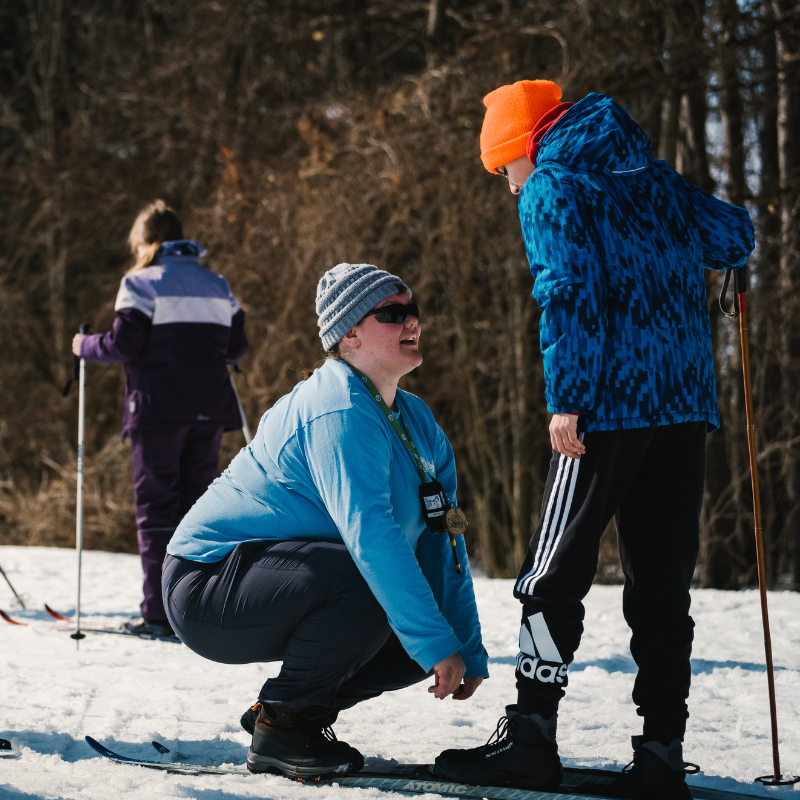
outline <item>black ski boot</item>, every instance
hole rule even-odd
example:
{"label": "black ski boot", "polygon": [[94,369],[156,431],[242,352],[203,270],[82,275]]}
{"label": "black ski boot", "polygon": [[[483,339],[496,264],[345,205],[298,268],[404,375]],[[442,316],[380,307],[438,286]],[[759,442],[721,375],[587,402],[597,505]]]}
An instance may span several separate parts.
{"label": "black ski boot", "polygon": [[609,787],[608,794],[613,797],[628,798],[632,800],[693,800],[685,779],[686,774],[695,774],[700,771],[697,765],[682,761],[682,741],[677,737],[667,746],[656,740],[644,742],[642,736],[632,736],[631,740],[634,753],[633,761],[625,768],[623,777]]}
{"label": "black ski boot", "polygon": [[297,778],[309,778],[348,775],[363,768],[364,761],[361,753],[344,742],[338,741],[330,726],[335,719],[335,715],[309,720],[302,720],[290,709],[284,706],[261,703],[255,725],[252,743],[247,756],[247,768],[254,773],[273,772]]}
{"label": "black ski boot", "polygon": [[124,623],[122,627],[125,631],[132,633],[138,636],[158,638],[177,638],[168,620],[150,620],[140,616],[134,616]]}
{"label": "black ski boot", "polygon": [[514,787],[542,791],[553,791],[559,787],[562,776],[562,769],[556,742],[556,713],[548,720],[537,714],[526,716],[519,714],[515,705],[506,706],[506,716],[501,718],[494,733],[485,745],[467,750],[446,750],[435,759],[434,773],[438,777],[464,784],[490,785],[497,786],[509,785]]}

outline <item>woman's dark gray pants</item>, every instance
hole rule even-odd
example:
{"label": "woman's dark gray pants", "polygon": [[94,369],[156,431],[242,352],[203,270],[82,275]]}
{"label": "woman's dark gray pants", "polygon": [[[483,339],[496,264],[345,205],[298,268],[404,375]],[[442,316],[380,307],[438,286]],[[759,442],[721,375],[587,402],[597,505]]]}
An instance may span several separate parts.
{"label": "woman's dark gray pants", "polygon": [[386,691],[401,689],[423,680],[427,674],[405,651],[389,625],[385,614],[342,542],[297,540],[241,543],[222,561],[205,564],[167,555],[163,569],[163,596],[168,618],[177,635],[190,649],[209,660],[231,664],[284,661],[279,675],[266,681],[258,697],[261,701],[286,706],[308,718],[346,709]]}

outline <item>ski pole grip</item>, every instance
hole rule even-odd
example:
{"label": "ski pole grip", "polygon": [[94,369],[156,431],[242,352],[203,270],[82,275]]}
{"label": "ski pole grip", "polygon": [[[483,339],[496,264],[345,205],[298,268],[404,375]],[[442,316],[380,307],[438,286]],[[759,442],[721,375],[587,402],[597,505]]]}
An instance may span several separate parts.
{"label": "ski pole grip", "polygon": [[735,286],[736,295],[745,294],[747,290],[747,266],[746,264],[741,267],[734,270]]}
{"label": "ski pole grip", "polygon": [[[79,356],[74,356],[73,369],[73,373],[71,377],[67,382],[63,390],[62,394],[63,398],[67,396],[70,390],[72,382],[79,380],[79,373],[81,357]],[[84,335],[88,334],[90,329],[90,323],[84,323],[79,326],[78,332]]]}
{"label": "ski pole grip", "polygon": [[734,270],[735,294],[735,305],[737,313],[746,312],[747,271],[746,264],[741,267]]}

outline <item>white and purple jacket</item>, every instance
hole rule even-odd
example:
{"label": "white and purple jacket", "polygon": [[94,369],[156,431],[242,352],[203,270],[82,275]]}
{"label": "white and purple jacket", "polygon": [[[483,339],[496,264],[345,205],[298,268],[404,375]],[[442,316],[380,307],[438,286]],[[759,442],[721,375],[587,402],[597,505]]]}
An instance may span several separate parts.
{"label": "white and purple jacket", "polygon": [[239,411],[230,383],[227,365],[239,362],[246,354],[248,345],[244,329],[244,314],[224,277],[207,270],[198,259],[204,252],[198,242],[164,242],[150,266],[124,276],[115,303],[116,318],[111,332],[86,336],[81,343],[81,355],[86,361],[109,363],[124,362],[127,381],[122,434],[134,429],[193,425],[216,426],[233,429],[241,426]]}

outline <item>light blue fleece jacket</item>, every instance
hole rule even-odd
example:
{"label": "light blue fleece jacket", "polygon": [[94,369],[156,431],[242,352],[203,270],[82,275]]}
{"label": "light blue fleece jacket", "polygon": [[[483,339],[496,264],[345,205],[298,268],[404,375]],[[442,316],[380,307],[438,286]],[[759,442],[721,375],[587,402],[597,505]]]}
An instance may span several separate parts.
{"label": "light blue fleece jacket", "polygon": [[[239,543],[256,540],[318,539],[344,542],[406,651],[426,670],[457,651],[464,658],[468,676],[488,676],[488,658],[482,642],[470,570],[463,537],[457,537],[462,574],[456,574],[448,535],[430,533],[422,519],[419,497],[420,478],[411,457],[362,382],[345,363],[329,360],[263,415],[254,441],[240,452],[183,519],[167,548],[171,555],[208,563],[222,559]],[[456,468],[450,443],[423,400],[398,389],[397,402],[429,474],[439,480],[451,500],[456,496]]]}

